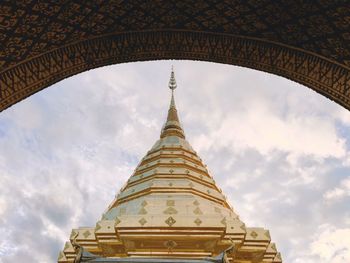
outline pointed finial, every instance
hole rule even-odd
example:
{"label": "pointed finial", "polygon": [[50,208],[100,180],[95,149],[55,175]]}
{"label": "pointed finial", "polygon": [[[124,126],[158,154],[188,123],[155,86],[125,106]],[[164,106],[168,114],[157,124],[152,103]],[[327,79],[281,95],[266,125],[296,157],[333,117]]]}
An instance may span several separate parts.
{"label": "pointed finial", "polygon": [[169,107],[167,119],[162,129],[161,135],[161,139],[167,136],[177,136],[183,138],[185,138],[185,136],[178,117],[177,110],[175,105],[174,92],[177,86],[173,67],[172,66],[171,77],[170,75],[169,85],[168,85],[172,92],[171,96],[170,105]]}
{"label": "pointed finial", "polygon": [[172,66],[171,74],[169,82],[169,87],[173,92],[174,88],[175,90],[177,86],[174,72],[174,67]]}

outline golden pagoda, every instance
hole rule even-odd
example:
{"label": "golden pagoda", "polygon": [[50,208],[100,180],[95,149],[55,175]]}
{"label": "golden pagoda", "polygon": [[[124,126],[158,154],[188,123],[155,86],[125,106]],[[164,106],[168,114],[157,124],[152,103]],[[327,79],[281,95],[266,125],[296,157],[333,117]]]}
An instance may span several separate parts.
{"label": "golden pagoda", "polygon": [[70,241],[66,243],[58,258],[58,263],[79,262],[190,262],[196,263],[215,262],[237,263],[260,262],[282,262],[281,257],[270,237],[269,231],[262,228],[249,228],[242,222],[227,201],[221,189],[217,187],[214,180],[200,158],[186,139],[184,132],[179,120],[175,104],[174,91],[177,86],[173,70],[168,84],[172,94],[166,121],[161,131],[160,138],[141,161],[132,175],[97,223],[95,227],[85,227],[72,230]]}

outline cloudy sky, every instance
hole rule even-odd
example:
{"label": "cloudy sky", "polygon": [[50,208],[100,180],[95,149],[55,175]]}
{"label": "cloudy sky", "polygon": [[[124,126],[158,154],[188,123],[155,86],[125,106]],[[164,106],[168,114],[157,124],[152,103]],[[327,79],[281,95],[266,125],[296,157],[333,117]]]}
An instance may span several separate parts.
{"label": "cloudy sky", "polygon": [[159,61],[154,62],[131,63],[101,68],[80,74],[60,82],[0,113],[0,262],[54,262],[73,228],[80,226],[93,226],[138,163],[159,136],[169,103],[169,90],[167,86],[171,65],[174,64],[178,87],[176,91],[176,103],[188,139],[208,166],[217,183],[227,195],[236,211],[248,226],[258,226],[268,228],[285,262],[300,263],[318,262],[339,263],[350,262],[350,112],[311,90],[291,81],[272,75],[244,68],[210,63],[183,61]]}

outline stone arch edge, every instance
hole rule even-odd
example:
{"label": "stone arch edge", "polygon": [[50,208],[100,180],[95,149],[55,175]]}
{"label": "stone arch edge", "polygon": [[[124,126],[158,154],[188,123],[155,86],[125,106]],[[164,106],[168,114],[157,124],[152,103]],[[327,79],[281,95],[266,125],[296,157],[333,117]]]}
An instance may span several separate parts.
{"label": "stone arch edge", "polygon": [[146,32],[134,32],[108,35],[78,42],[60,48],[31,59],[1,72],[0,77],[0,111],[5,109],[25,98],[63,79],[88,70],[107,65],[131,62],[165,59],[180,59],[197,60],[242,66],[278,75],[297,82],[310,88],[350,110],[350,73],[349,69],[319,56],[290,47],[260,40],[248,38],[241,36],[203,32],[181,31],[148,31]]}

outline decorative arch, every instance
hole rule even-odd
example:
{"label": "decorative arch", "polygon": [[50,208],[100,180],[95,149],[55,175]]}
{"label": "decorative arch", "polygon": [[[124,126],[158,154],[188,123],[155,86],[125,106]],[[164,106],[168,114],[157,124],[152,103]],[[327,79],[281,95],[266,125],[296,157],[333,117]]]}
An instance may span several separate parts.
{"label": "decorative arch", "polygon": [[[187,3],[167,3],[171,1],[155,1],[148,6],[142,0],[127,4],[122,1],[95,1],[84,4],[72,1],[44,1],[39,4],[35,1],[29,0],[20,5],[9,0],[0,9],[0,32],[6,32],[0,36],[1,45],[0,54],[0,110],[3,110],[21,100],[63,79],[78,73],[105,65],[137,61],[164,59],[183,59],[208,61],[242,66],[272,73],[300,83],[310,88],[350,110],[350,70],[348,56],[350,57],[349,44],[350,36],[346,27],[341,23],[350,17],[349,12],[344,11],[346,1],[316,1],[303,7],[296,4],[276,1],[220,1],[210,4],[205,1],[184,1]],[[309,8],[304,12],[300,8]],[[42,21],[39,16],[46,18]]]}

